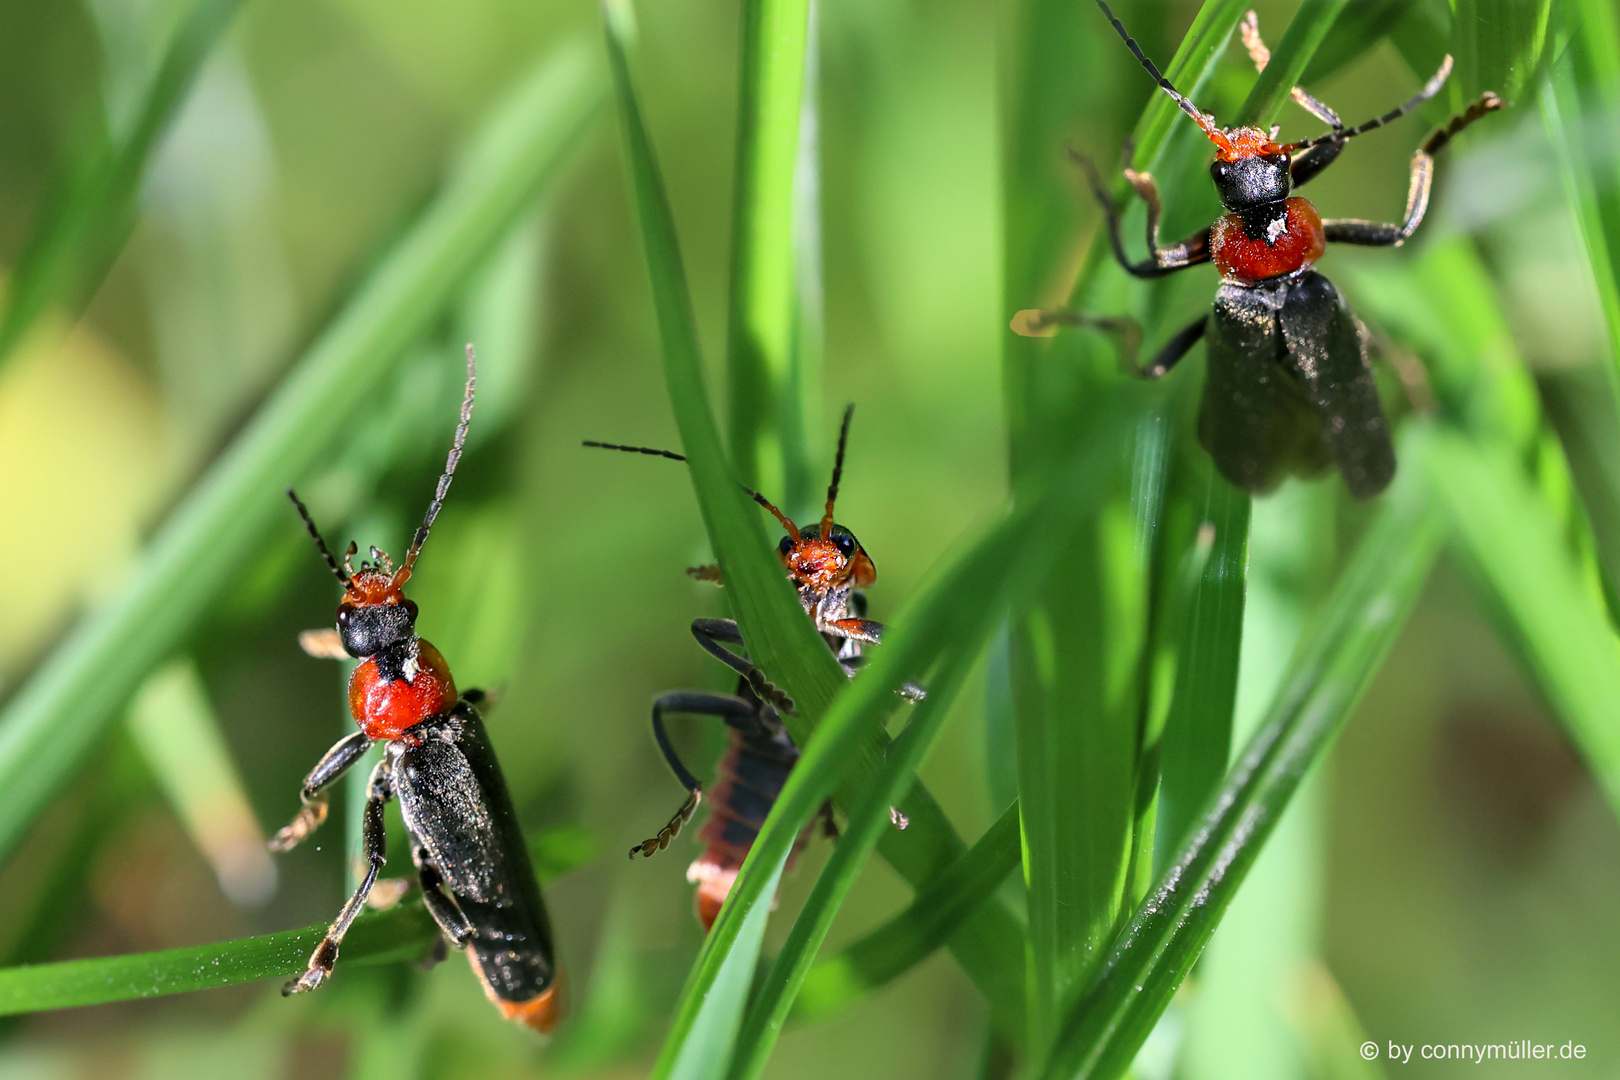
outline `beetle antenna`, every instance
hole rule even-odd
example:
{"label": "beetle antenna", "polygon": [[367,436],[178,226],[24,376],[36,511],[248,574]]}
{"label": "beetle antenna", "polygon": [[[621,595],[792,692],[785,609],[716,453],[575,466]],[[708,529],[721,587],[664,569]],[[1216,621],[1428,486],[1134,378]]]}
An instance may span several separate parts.
{"label": "beetle antenna", "polygon": [[416,532],[405,560],[394,576],[393,583],[395,587],[402,586],[411,576],[415,562],[446,497],[462,453],[470,425],[476,385],[476,358],[473,344],[466,345],[467,376],[459,421],[447,459],[445,469],[438,482],[434,496],[429,505],[422,524]]}
{"label": "beetle antenna", "polygon": [[346,590],[350,587],[351,580],[330,551],[306,507],[300,500],[292,488],[287,488],[286,493],[294,505],[325,562]]}
{"label": "beetle antenna", "polygon": [[[584,440],[581,445],[588,448],[594,448],[660,457],[679,462],[688,462],[685,456],[671,451],[655,448],[617,444],[591,440]],[[746,486],[738,484],[755,502],[769,511],[783,526],[794,541],[798,542],[801,537],[797,526],[773,504],[761,494]]]}
{"label": "beetle antenna", "polygon": [[820,533],[822,540],[830,539],[834,513],[834,506],[840,482],[848,435],[854,407],[853,403],[847,405],[843,415],[832,477],[829,487]]}
{"label": "beetle antenna", "polygon": [[1211,140],[1221,144],[1217,136],[1222,134],[1221,130],[1214,122],[1213,117],[1200,111],[1185,95],[1181,94],[1148,57],[1108,6],[1105,0],[1097,0],[1098,5],[1131,52],[1155,81],[1201,128]]}
{"label": "beetle antenna", "polygon": [[1383,115],[1352,128],[1338,130],[1316,137],[1288,144],[1282,148],[1286,153],[1292,153],[1325,143],[1344,140],[1370,132],[1399,118],[1414,110],[1438,94],[1449,76],[1453,66],[1453,57],[1448,53],[1443,59],[1438,70],[1416,95],[1398,107]]}

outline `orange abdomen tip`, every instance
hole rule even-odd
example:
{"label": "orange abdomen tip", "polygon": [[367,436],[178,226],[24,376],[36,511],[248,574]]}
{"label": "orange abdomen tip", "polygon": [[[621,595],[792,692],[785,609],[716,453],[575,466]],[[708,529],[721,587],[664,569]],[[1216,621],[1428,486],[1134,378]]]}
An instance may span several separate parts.
{"label": "orange abdomen tip", "polygon": [[711,930],[734,883],[740,868],[740,859],[735,861],[726,858],[724,865],[711,852],[706,852],[688,867],[687,880],[697,885],[694,900],[695,913],[706,933]]}
{"label": "orange abdomen tip", "polygon": [[470,950],[468,955],[474,971],[483,983],[487,997],[497,1008],[505,1019],[524,1025],[543,1035],[550,1035],[567,1010],[564,971],[559,967],[550,986],[538,995],[523,1002],[513,1002],[498,998],[483,979],[475,957]]}
{"label": "orange abdomen tip", "polygon": [[349,700],[352,715],[366,735],[374,739],[396,739],[411,727],[433,716],[444,713],[455,705],[458,695],[452,676],[441,654],[429,642],[419,641],[418,670],[413,680],[383,680],[374,658],[367,659],[355,669],[350,681]]}
{"label": "orange abdomen tip", "polygon": [[1251,238],[1246,234],[1241,216],[1235,213],[1225,215],[1216,222],[1211,233],[1212,258],[1224,278],[1248,281],[1260,281],[1297,271],[1311,265],[1325,251],[1325,235],[1319,214],[1307,199],[1295,196],[1285,200],[1286,214],[1283,225],[1275,237]]}

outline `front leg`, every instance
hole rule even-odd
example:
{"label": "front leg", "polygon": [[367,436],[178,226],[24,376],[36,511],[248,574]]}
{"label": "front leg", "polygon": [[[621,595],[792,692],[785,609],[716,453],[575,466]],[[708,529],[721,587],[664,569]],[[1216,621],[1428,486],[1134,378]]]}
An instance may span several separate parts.
{"label": "front leg", "polygon": [[362,732],[357,731],[340,740],[325,754],[304,780],[301,792],[302,807],[291,823],[277,832],[267,845],[271,851],[281,853],[291,850],[324,822],[328,809],[328,795],[326,790],[366,753],[373,741]]}
{"label": "front leg", "polygon": [[1159,248],[1158,227],[1160,203],[1155,182],[1150,174],[1125,170],[1126,177],[1148,208],[1147,237],[1151,256],[1142,262],[1132,262],[1126,253],[1120,233],[1120,214],[1096,167],[1089,158],[1071,149],[1071,155],[1085,173],[1094,196],[1104,212],[1112,249],[1118,263],[1127,273],[1140,278],[1157,278],[1210,260],[1209,228],[1198,231],[1172,247]]}
{"label": "front leg", "polygon": [[362,832],[362,849],[368,864],[365,876],[313,952],[304,973],[284,986],[283,996],[315,989],[331,974],[336,962],[340,944],[350,925],[363,907],[382,867],[386,861],[386,842],[383,813],[385,804],[393,795],[390,764],[386,756],[374,769],[368,783],[368,794],[363,813]]}
{"label": "front leg", "polygon": [[1502,108],[1503,104],[1495,94],[1487,92],[1467,109],[1433,132],[1412,157],[1408,199],[1402,223],[1398,225],[1357,219],[1330,219],[1322,222],[1327,241],[1367,246],[1400,246],[1413,234],[1424,218],[1431,193],[1435,156],[1461,131],[1486,115]]}
{"label": "front leg", "polygon": [[665,826],[653,837],[634,845],[628,853],[632,860],[638,854],[647,857],[667,848],[695,813],[702,800],[703,785],[682,761],[667,733],[664,722],[665,712],[715,717],[746,736],[757,737],[764,735],[764,727],[754,705],[738,697],[700,692],[676,692],[660,696],[653,705],[652,724],[656,743],[673,773],[688,793],[687,798]]}
{"label": "front leg", "polygon": [[742,644],[743,640],[736,622],[730,619],[697,619],[690,625],[694,637],[705,650],[738,673],[761,700],[784,712],[792,713],[795,709],[792,698],[767,680],[762,670],[745,655],[739,655],[726,648],[726,644]]}

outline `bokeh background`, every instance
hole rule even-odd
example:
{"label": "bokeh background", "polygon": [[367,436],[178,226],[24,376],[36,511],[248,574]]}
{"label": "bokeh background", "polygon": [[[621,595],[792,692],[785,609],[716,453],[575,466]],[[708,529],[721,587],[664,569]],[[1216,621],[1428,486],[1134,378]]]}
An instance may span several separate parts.
{"label": "bokeh background", "polygon": [[[463,341],[479,344],[483,382],[469,450],[413,585],[423,635],[441,647],[462,684],[500,691],[490,727],[526,825],[563,830],[593,856],[547,888],[576,1012],[549,1048],[497,1019],[459,958],[435,968],[345,967],[321,993],[284,1002],[273,983],[25,1018],[0,1026],[0,1078],[637,1076],[645,1073],[700,938],[683,872],[695,840],[645,863],[622,854],[664,822],[683,797],[648,737],[648,704],[661,690],[729,685],[686,632],[691,618],[722,613],[721,597],[682,572],[710,555],[680,466],[580,449],[584,438],[676,446],[612,114],[604,109],[558,183],[308,475],[293,475],[330,537],[401,551],[429,495],[454,423]],[[124,579],[145,536],[229,441],[434,191],[460,140],[535,57],[574,37],[599,50],[595,6],[571,0],[294,0],[246,5],[208,63],[142,184],[136,230],[81,318],[50,310],[0,370],[0,697],[9,696],[84,611]],[[1515,1068],[1510,1075],[1617,1075],[1620,831],[1589,776],[1503,646],[1466,573],[1445,561],[1331,759],[1293,808],[1138,1067],[1144,1078],[1380,1076],[1353,1055],[1359,1040],[1585,1042],[1587,1061]],[[817,453],[826,468],[842,403],[858,403],[839,511],[879,566],[871,612],[883,619],[1005,494],[998,123],[1004,13],[975,0],[823,0],[818,15],[825,377]],[[5,964],[160,949],[302,926],[335,914],[345,888],[342,797],[322,840],[271,864],[254,846],[296,809],[299,778],[348,726],[340,666],[303,657],[295,634],[330,621],[336,593],[291,510],[0,872],[0,958]],[[1483,255],[1515,346],[1554,403],[1603,408],[1601,312],[1532,98],[1445,160],[1426,236],[1403,252],[1332,253],[1322,264],[1357,302],[1357,283],[1447,237],[1465,236]],[[0,4],[0,259],[9,264],[83,148],[117,129],[185,5],[174,0]],[[643,4],[638,73],[681,230],[704,346],[717,358],[724,338],[738,6],[726,0]],[[977,1073],[985,1005],[943,953],[845,1015],[788,1031],[771,1065],[774,1077],[966,1077]],[[1239,723],[1256,718],[1334,566],[1336,483],[1294,484],[1256,504]],[[963,835],[975,838],[1006,803],[980,693],[969,693],[923,773]],[[1396,216],[1418,127],[1410,123],[1361,139],[1310,192],[1326,216]],[[1072,139],[1107,159],[1152,88],[1101,23],[1083,66],[1091,104],[1073,115]],[[1311,87],[1349,119],[1381,112],[1419,80],[1387,44]],[[887,867],[872,863],[832,932],[831,949],[894,913],[909,894]],[[1166,59],[1197,5],[1148,1],[1121,11],[1148,49]],[[1076,182],[1073,209],[1050,226],[1077,253],[1097,221]],[[784,907],[802,898],[827,850],[816,843],[782,891]],[[718,756],[719,735],[694,721],[681,737],[696,763]],[[1261,4],[1262,25],[1281,29],[1293,5]],[[1413,1075],[1510,1074],[1413,1063]],[[1221,75],[1239,88],[1252,76],[1234,54]]]}

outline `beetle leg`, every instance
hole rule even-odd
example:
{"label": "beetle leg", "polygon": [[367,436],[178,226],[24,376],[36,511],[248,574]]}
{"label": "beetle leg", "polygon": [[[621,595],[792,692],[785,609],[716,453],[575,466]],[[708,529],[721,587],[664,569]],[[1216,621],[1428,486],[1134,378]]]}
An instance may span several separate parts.
{"label": "beetle leg", "polygon": [[661,696],[653,703],[652,724],[656,743],[678,781],[688,790],[688,797],[668,823],[654,836],[632,847],[628,855],[633,859],[638,853],[647,858],[665,849],[691,819],[702,799],[702,785],[683,763],[668,736],[663,717],[665,711],[714,717],[746,735],[763,735],[767,733],[754,706],[741,698],[727,695],[687,692],[677,692]]}
{"label": "beetle leg", "polygon": [[726,619],[698,619],[693,622],[691,628],[693,635],[704,649],[742,676],[756,695],[772,706],[789,713],[795,711],[792,698],[767,680],[763,671],[744,655],[739,655],[726,648],[725,643],[742,644],[742,636],[734,620]]}
{"label": "beetle leg", "polygon": [[871,620],[859,618],[832,620],[825,624],[831,634],[855,641],[872,644],[879,644],[885,628],[882,624]]}
{"label": "beetle leg", "polygon": [[1329,219],[1322,222],[1326,240],[1365,246],[1399,246],[1414,233],[1425,215],[1432,186],[1435,155],[1461,131],[1484,116],[1503,107],[1496,95],[1488,92],[1464,111],[1434,131],[1413,155],[1407,204],[1402,223],[1398,225],[1357,219]]}
{"label": "beetle leg", "polygon": [[383,812],[384,806],[393,793],[389,762],[386,756],[374,769],[368,783],[368,795],[363,812],[362,845],[368,868],[359,885],[312,954],[304,974],[283,986],[283,996],[316,989],[334,969],[341,941],[352,922],[365,905],[366,899],[386,859],[386,841]]}
{"label": "beetle leg", "polygon": [[328,812],[328,796],[326,789],[343,775],[370,747],[372,740],[362,732],[357,731],[343,738],[328,751],[306,777],[300,793],[302,807],[291,823],[277,832],[267,845],[271,851],[279,853],[292,849],[323,823]]}
{"label": "beetle leg", "polygon": [[425,906],[443,933],[443,937],[458,949],[464,948],[476,931],[469,919],[443,890],[443,878],[437,867],[431,862],[425,849],[417,845],[413,850],[413,860],[416,864]]}
{"label": "beetle leg", "polygon": [[1094,163],[1082,153],[1071,149],[1070,154],[1086,175],[1094,196],[1104,211],[1113,253],[1123,269],[1132,275],[1141,278],[1157,278],[1206,261],[1210,258],[1208,228],[1200,230],[1170,248],[1158,247],[1157,228],[1159,204],[1156,186],[1150,174],[1127,170],[1126,177],[1148,206],[1148,232],[1150,258],[1134,264],[1125,252],[1119,229],[1119,213]]}
{"label": "beetle leg", "polygon": [[1208,316],[1201,316],[1197,320],[1176,334],[1164,347],[1150,364],[1137,370],[1141,376],[1148,379],[1156,379],[1168,373],[1190,350],[1205,334],[1208,323]]}

